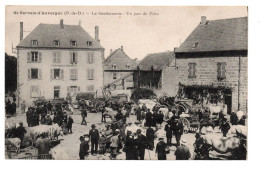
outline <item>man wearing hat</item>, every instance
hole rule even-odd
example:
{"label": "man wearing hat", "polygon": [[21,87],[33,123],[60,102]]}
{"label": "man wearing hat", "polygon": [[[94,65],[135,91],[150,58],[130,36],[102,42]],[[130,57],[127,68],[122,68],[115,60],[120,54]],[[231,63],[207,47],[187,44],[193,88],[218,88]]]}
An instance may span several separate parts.
{"label": "man wearing hat", "polygon": [[91,127],[93,128],[89,131],[89,133],[91,144],[91,152],[92,156],[93,154],[97,154],[98,147],[99,135],[99,131],[96,129],[94,128],[96,127],[94,123]]}
{"label": "man wearing hat", "polygon": [[85,140],[83,136],[80,136],[80,141],[81,141],[79,154],[80,160],[84,160],[85,156],[88,154],[89,146],[88,142],[86,141]]}
{"label": "man wearing hat", "polygon": [[86,119],[85,119],[87,116],[87,112],[85,108],[82,108],[81,112],[82,120],[81,125],[86,125],[87,123],[86,124]]}
{"label": "man wearing hat", "polygon": [[137,155],[139,160],[144,160],[145,151],[146,145],[146,137],[140,133],[142,132],[141,129],[138,129],[136,133],[137,133],[137,137],[135,141],[135,143],[137,147]]}
{"label": "man wearing hat", "polygon": [[47,114],[45,122],[46,125],[52,125],[52,120],[50,116],[50,114]]}
{"label": "man wearing hat", "polygon": [[181,136],[183,133],[183,125],[181,121],[182,120],[178,120],[174,127],[173,128],[173,132],[175,136],[177,144],[177,146],[180,146],[180,142]]}
{"label": "man wearing hat", "polygon": [[188,160],[191,156],[191,154],[188,147],[186,145],[186,141],[187,140],[183,139],[181,141],[181,146],[178,147],[175,152],[176,160]]}
{"label": "man wearing hat", "polygon": [[23,126],[23,122],[20,122],[18,127],[16,129],[17,137],[20,138],[21,142],[21,146],[22,146],[24,137],[24,134],[27,132]]}
{"label": "man wearing hat", "polygon": [[164,138],[160,137],[162,138],[159,138],[159,141],[156,146],[156,150],[155,153],[156,151],[155,156],[157,153],[158,157],[158,160],[166,160],[166,151],[167,145],[164,141]]}

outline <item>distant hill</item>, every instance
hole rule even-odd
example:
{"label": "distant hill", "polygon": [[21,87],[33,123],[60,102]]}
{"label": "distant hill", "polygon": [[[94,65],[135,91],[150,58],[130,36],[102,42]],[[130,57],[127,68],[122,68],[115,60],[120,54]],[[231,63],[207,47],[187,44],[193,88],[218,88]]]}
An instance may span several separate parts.
{"label": "distant hill", "polygon": [[17,58],[13,56],[11,56],[6,53],[5,54],[5,93],[9,92],[12,91],[10,92],[16,91],[17,87]]}

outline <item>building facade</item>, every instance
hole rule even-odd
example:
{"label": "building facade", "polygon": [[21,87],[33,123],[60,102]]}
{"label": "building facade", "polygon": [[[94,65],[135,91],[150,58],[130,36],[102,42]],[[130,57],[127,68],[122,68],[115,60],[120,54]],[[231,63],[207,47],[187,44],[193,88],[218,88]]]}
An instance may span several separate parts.
{"label": "building facade", "polygon": [[174,59],[174,55],[173,51],[166,51],[168,52],[163,52],[151,54],[149,54],[138,64],[137,68],[134,72],[134,84],[135,88],[145,88],[152,89],[154,90],[156,94],[160,94],[162,90],[162,74],[164,67],[168,66]]}
{"label": "building facade", "polygon": [[248,93],[247,84],[248,84],[247,77],[248,79],[247,38],[248,31],[247,24],[247,17],[219,20],[206,20],[206,17],[202,17],[201,23],[195,29],[188,37],[179,48],[175,50],[176,62],[174,67],[168,75],[165,75],[166,79],[172,75],[177,75],[178,78],[175,82],[174,92],[178,96],[178,92],[182,92],[183,97],[193,99],[196,101],[202,100],[207,100],[207,102],[215,104],[222,103],[226,106],[226,112],[230,114],[232,110],[236,111],[241,110],[247,113],[247,91]]}
{"label": "building facade", "polygon": [[[64,25],[62,19],[59,24],[40,24],[23,40],[21,35],[21,41],[17,47],[18,71],[18,97],[19,101],[25,101],[29,104],[40,97],[45,97],[45,99],[64,98],[69,96],[73,98],[79,92],[94,92],[103,86],[103,71],[104,49],[100,44],[98,36],[98,27],[95,28],[95,39],[90,36],[80,25]],[[21,34],[24,27],[21,24]]]}
{"label": "building facade", "polygon": [[110,54],[106,59],[104,63],[104,85],[108,86],[110,90],[120,90],[133,89],[134,85],[133,80],[133,71],[136,67],[137,66],[136,59],[132,59],[124,52],[123,47],[122,45],[121,48],[119,48],[114,51],[111,50]]}

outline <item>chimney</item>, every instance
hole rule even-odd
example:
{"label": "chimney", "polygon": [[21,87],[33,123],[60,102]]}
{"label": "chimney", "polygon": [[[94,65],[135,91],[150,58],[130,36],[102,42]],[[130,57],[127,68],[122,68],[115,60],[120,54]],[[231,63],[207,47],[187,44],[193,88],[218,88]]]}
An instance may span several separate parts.
{"label": "chimney", "polygon": [[99,27],[97,26],[95,26],[95,40],[99,43],[100,43],[99,36]]}
{"label": "chimney", "polygon": [[20,22],[20,41],[24,40],[23,39],[23,22]]}
{"label": "chimney", "polygon": [[123,51],[123,46],[121,46],[121,50]]}
{"label": "chimney", "polygon": [[60,20],[60,26],[62,30],[64,28],[63,19]]}
{"label": "chimney", "polygon": [[201,16],[201,20],[200,24],[205,25],[207,22],[206,16]]}
{"label": "chimney", "polygon": [[175,53],[178,48],[176,47],[175,47],[174,50]]}
{"label": "chimney", "polygon": [[112,54],[113,50],[111,48],[110,50],[110,54]]}

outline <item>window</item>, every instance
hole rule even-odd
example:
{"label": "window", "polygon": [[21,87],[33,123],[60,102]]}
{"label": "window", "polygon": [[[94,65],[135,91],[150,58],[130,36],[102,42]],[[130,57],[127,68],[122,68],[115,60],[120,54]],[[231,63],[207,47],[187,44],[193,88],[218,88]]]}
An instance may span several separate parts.
{"label": "window", "polygon": [[94,80],[94,69],[88,69],[87,71],[87,75],[88,77],[87,76],[88,80]]}
{"label": "window", "polygon": [[32,46],[37,46],[38,45],[38,41],[36,40],[32,40]]}
{"label": "window", "polygon": [[60,86],[54,86],[54,98],[60,98]]}
{"label": "window", "polygon": [[60,41],[58,40],[54,40],[53,42],[54,46],[60,46]]}
{"label": "window", "polygon": [[50,80],[63,80],[64,78],[64,70],[62,69],[51,69],[50,72]]}
{"label": "window", "polygon": [[72,46],[76,46],[76,41],[70,41],[70,45]]}
{"label": "window", "polygon": [[117,79],[117,73],[113,73],[113,79]]}
{"label": "window", "polygon": [[93,42],[91,41],[87,41],[87,46],[92,46]]}
{"label": "window", "polygon": [[31,51],[33,52],[27,52],[27,62],[29,63],[33,62],[31,63],[41,63],[42,61],[41,52]]}
{"label": "window", "polygon": [[93,64],[94,62],[94,53],[92,52],[88,52],[87,55],[87,63],[89,64]]}
{"label": "window", "polygon": [[112,69],[116,69],[117,68],[116,65],[112,65]]}
{"label": "window", "polygon": [[28,80],[35,79],[42,79],[41,69],[33,68],[32,69],[28,69]]}
{"label": "window", "polygon": [[187,77],[192,78],[196,78],[196,63],[191,63],[187,64],[189,65],[189,71],[188,69],[189,73],[189,76]]}
{"label": "window", "polygon": [[77,91],[80,91],[80,87],[75,86],[71,86],[69,87],[69,91],[71,95],[72,96],[74,97],[75,95],[76,97]]}
{"label": "window", "polygon": [[36,86],[32,85],[30,89],[30,94],[32,98],[39,97],[40,97],[40,93],[39,86]]}
{"label": "window", "polygon": [[126,68],[129,69],[130,69],[130,65],[126,65]]}
{"label": "window", "polygon": [[53,63],[61,63],[61,53],[59,52],[53,52]]}
{"label": "window", "polygon": [[78,73],[77,69],[71,69],[70,72],[70,79],[73,80],[77,80],[77,77]]}
{"label": "window", "polygon": [[77,64],[77,52],[70,52],[71,60],[70,59],[71,64]]}
{"label": "window", "polygon": [[87,92],[93,92],[94,90],[94,85],[91,85],[87,86]]}
{"label": "window", "polygon": [[226,63],[217,63],[217,79],[220,81],[226,78],[226,73],[225,75],[226,71],[225,69],[226,67]]}

